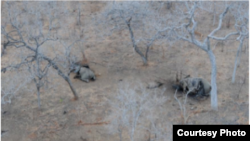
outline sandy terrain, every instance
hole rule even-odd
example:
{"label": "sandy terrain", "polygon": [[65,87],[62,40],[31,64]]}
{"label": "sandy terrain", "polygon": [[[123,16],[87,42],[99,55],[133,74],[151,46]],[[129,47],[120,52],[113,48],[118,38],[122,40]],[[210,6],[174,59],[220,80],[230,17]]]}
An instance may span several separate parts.
{"label": "sandy terrain", "polygon": [[[73,79],[73,73],[71,76],[72,83],[79,95],[79,100],[76,101],[72,100],[73,96],[68,86],[63,79],[59,77],[54,73],[50,85],[54,87],[41,91],[41,109],[38,109],[36,91],[31,92],[25,89],[20,90],[12,100],[11,104],[2,104],[2,111],[1,116],[2,130],[7,131],[2,137],[2,141],[56,141],[60,140],[81,141],[112,141],[119,140],[119,133],[111,132],[107,125],[111,125],[110,116],[114,113],[114,109],[108,102],[114,100],[120,85],[130,82],[139,81],[150,94],[154,94],[152,89],[146,89],[147,86],[157,80],[165,80],[165,84],[159,88],[154,88],[161,90],[166,87],[163,97],[167,99],[160,107],[164,109],[157,113],[158,110],[156,106],[152,110],[158,115],[156,123],[158,127],[162,127],[163,132],[167,135],[167,140],[172,140],[172,124],[182,124],[183,120],[181,112],[178,104],[174,97],[175,92],[172,88],[172,82],[174,82],[176,73],[182,70],[183,74],[198,77],[202,77],[206,79],[210,82],[211,76],[211,67],[208,55],[203,51],[195,46],[182,41],[174,43],[171,47],[167,44],[157,45],[153,45],[149,52],[149,63],[148,67],[142,66],[142,59],[133,50],[128,31],[124,30],[115,32],[104,40],[96,40],[94,30],[88,30],[89,39],[81,45],[85,50],[86,56],[90,61],[90,66],[96,73],[100,74],[95,82],[85,83],[79,80]],[[248,92],[249,80],[249,50],[248,45],[245,44],[242,51],[241,61],[236,74],[236,80],[235,85],[231,83],[234,62],[237,49],[239,43],[233,40],[229,40],[225,42],[219,42],[213,50],[215,54],[217,63],[218,110],[219,111],[211,111],[210,98],[202,101],[198,101],[189,97],[186,106],[188,117],[187,124],[248,124],[249,106],[249,96]],[[91,17],[99,12],[105,7],[105,2],[86,2],[81,6],[84,11],[82,17],[83,24],[91,24]],[[199,25],[208,25],[203,27],[198,26],[197,30],[201,33],[205,35],[215,28],[212,24],[212,15],[202,14],[203,18],[198,19]],[[69,28],[78,28],[77,22],[75,18],[77,14],[73,4],[68,4],[67,7],[72,15],[67,18],[58,19],[69,23]],[[140,141],[145,141],[152,137],[147,130],[139,129],[139,125],[135,135],[135,140]],[[15,49],[11,47],[6,50],[6,54],[1,59],[2,68],[6,66],[13,60],[14,53],[10,51]],[[224,24],[221,30],[221,34],[226,34],[229,30],[233,30],[233,25],[228,28]],[[122,136],[124,141],[129,139],[129,134],[125,128]],[[58,31],[63,37],[67,38],[64,30],[60,27]],[[2,80],[12,74],[10,73],[2,73]],[[80,51],[76,49],[72,52],[81,57]],[[181,92],[177,94],[180,101],[184,98]],[[147,115],[143,114],[139,117],[142,122]],[[150,123],[138,123],[146,126]],[[49,48],[49,43],[43,46]],[[2,19],[5,17],[2,10]],[[30,87],[35,84],[30,83]],[[225,18],[233,18],[229,16]],[[213,41],[213,45],[217,42]]]}

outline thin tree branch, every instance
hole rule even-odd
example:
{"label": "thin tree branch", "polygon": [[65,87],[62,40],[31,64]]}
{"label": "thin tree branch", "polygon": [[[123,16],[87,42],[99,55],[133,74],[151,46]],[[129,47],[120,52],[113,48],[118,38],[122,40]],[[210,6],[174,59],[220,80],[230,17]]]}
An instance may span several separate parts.
{"label": "thin tree branch", "polygon": [[221,14],[220,14],[219,18],[219,22],[218,27],[211,32],[208,36],[213,36],[219,29],[220,31],[220,29],[222,25],[222,21],[224,17],[228,11],[230,6],[227,6],[223,13]]}
{"label": "thin tree branch", "polygon": [[230,37],[230,36],[235,35],[239,35],[239,32],[233,32],[228,34],[224,37],[220,37],[212,36],[208,35],[208,37],[213,39],[223,41]]}

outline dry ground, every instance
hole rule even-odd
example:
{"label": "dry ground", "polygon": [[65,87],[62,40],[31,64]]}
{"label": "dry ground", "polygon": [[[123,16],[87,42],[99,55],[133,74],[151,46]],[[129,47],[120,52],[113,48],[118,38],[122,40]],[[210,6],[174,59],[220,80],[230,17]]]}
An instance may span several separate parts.
{"label": "dry ground", "polygon": [[[168,88],[163,95],[168,99],[162,106],[166,109],[159,118],[165,119],[165,130],[171,140],[172,133],[171,132],[172,124],[180,124],[183,122],[180,109],[177,102],[174,98],[174,91],[171,87],[171,82],[175,81],[175,76],[176,72],[182,70],[183,74],[202,77],[210,81],[210,76],[211,68],[208,56],[205,52],[192,45],[181,41],[170,46],[166,44],[158,45],[153,45],[149,53],[149,66],[146,67],[142,66],[142,61],[132,48],[128,31],[121,31],[113,34],[104,41],[96,41],[94,37],[90,36],[91,39],[87,40],[83,46],[87,57],[90,61],[90,67],[94,69],[100,75],[95,82],[85,83],[81,81],[73,79],[73,74],[71,77],[72,82],[78,93],[80,98],[76,101],[71,100],[73,95],[65,82],[60,78],[55,78],[52,83],[62,82],[54,88],[42,92],[41,97],[42,109],[38,110],[37,99],[35,91],[31,93],[25,90],[21,90],[13,100],[11,104],[2,104],[2,109],[1,120],[2,124],[1,129],[7,131],[2,137],[2,141],[35,141],[39,140],[54,141],[58,140],[85,141],[106,141],[119,140],[118,134],[113,134],[108,131],[106,127],[111,122],[107,120],[113,109],[107,101],[114,99],[114,95],[117,93],[118,85],[127,82],[139,81],[146,87],[150,83],[160,79],[166,80],[166,82],[162,87]],[[224,43],[219,42],[213,50],[215,54],[217,62],[218,109],[218,111],[212,111],[210,107],[210,98],[203,101],[198,101],[188,97],[187,112],[189,116],[187,124],[248,124],[249,106],[249,96],[248,92],[249,80],[249,54],[248,45],[243,46],[241,61],[237,71],[235,84],[231,84],[231,79],[234,61],[238,45],[233,39]],[[83,17],[86,22],[90,21],[90,16],[98,12],[101,12],[101,8],[105,6],[105,3],[97,3],[85,2],[87,3],[82,7],[86,9]],[[212,15],[206,15],[198,21],[200,25],[207,24],[206,28],[199,26],[197,30],[201,33],[206,34],[216,27],[212,25]],[[1,58],[2,68],[9,63],[12,47],[6,50],[7,54]],[[145,141],[149,138],[146,131],[137,136],[137,140]],[[222,29],[222,34],[229,30],[233,30],[233,25],[228,28],[224,25]],[[124,140],[129,140],[127,133],[123,133]],[[2,78],[8,77],[9,73],[2,74]],[[182,100],[183,98],[180,92],[177,96]],[[63,33],[63,28],[58,30]],[[158,109],[152,109],[154,112]],[[72,13],[75,11],[71,9]],[[90,30],[89,34],[92,34]]]}

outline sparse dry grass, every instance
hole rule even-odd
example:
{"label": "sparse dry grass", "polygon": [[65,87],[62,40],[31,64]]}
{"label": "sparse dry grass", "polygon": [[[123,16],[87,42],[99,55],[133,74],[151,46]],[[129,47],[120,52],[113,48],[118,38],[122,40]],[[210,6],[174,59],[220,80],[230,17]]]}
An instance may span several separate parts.
{"label": "sparse dry grass", "polygon": [[[115,32],[105,40],[101,41],[96,39],[96,34],[90,30],[87,33],[89,37],[82,45],[84,49],[91,66],[99,76],[96,81],[88,83],[73,79],[73,74],[70,78],[79,95],[79,101],[72,100],[72,94],[66,83],[60,78],[56,77],[56,74],[50,74],[53,76],[50,84],[55,87],[41,91],[41,111],[37,107],[37,99],[36,95],[27,90],[31,87],[31,84],[17,93],[10,104],[2,104],[2,130],[9,130],[2,138],[3,141],[14,141],[18,140],[23,141],[51,140],[53,141],[62,140],[110,141],[119,140],[119,134],[111,134],[106,130],[111,121],[105,119],[114,113],[114,108],[110,107],[109,100],[113,99],[117,93],[118,84],[125,81],[132,82],[140,80],[145,85],[160,78],[170,82],[174,81],[175,71],[184,70],[182,74],[189,74],[193,76],[202,76],[210,81],[210,64],[208,56],[197,48],[187,43],[176,43],[171,46],[164,44],[160,46],[155,45],[149,52],[149,61],[148,66],[142,66],[141,59],[132,49],[128,43],[129,39],[127,32]],[[189,98],[186,104],[186,109],[189,116],[187,123],[190,124],[248,124],[249,99],[248,88],[249,82],[248,53],[248,46],[246,52],[242,52],[241,62],[236,74],[236,84],[230,83],[235,55],[238,45],[237,43],[228,41],[224,43],[224,50],[221,51],[223,45],[218,45],[214,50],[217,62],[218,76],[217,75],[218,95],[218,103],[219,107],[218,112],[210,111],[210,99],[199,101]],[[166,110],[159,114],[157,106],[152,110],[156,115],[160,115],[155,123],[157,128],[163,132],[171,133],[172,124],[178,124],[182,123],[181,112],[178,104],[174,97],[174,91],[170,83],[167,83],[163,86],[167,88],[164,94],[168,100],[160,107]],[[106,3],[90,2],[86,2],[82,6],[83,12],[82,19],[87,25],[92,25],[91,15],[102,11]],[[208,17],[202,20],[198,19],[199,24],[205,27],[199,27],[199,32],[205,35],[209,30],[213,29],[212,24],[211,15],[201,13],[201,16]],[[1,59],[2,67],[13,61],[14,52],[14,48],[8,48],[5,55]],[[70,4],[66,6],[71,11],[70,20],[62,15],[61,20],[68,22],[72,22],[69,28],[76,28],[76,18],[72,17],[74,14],[74,6]],[[68,34],[62,28],[58,28],[63,38],[68,39]],[[233,26],[222,28],[221,33],[227,33],[228,30],[232,30]],[[145,136],[138,136],[138,140],[148,139],[150,137],[146,134]],[[2,80],[10,75],[15,72],[9,73],[2,73]],[[177,92],[177,97],[182,100],[186,97]],[[72,53],[81,56],[76,48]],[[149,122],[142,123],[140,125],[148,127]],[[124,139],[129,140],[129,135],[123,134]],[[5,18],[4,12],[1,19]],[[88,28],[93,29],[94,25]],[[165,140],[171,140],[171,136],[169,138]],[[49,48],[50,44],[45,46]],[[231,20],[229,24],[233,24]],[[247,79],[242,83],[244,79],[243,78]],[[238,95],[237,100],[235,95]]]}

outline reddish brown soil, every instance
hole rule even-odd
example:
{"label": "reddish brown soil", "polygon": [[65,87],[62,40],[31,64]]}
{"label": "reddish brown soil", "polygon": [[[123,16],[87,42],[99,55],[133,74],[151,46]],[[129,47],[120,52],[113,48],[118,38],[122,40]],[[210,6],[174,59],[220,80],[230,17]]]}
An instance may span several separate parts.
{"label": "reddish brown soil", "polygon": [[[184,75],[190,74],[195,77],[202,77],[210,81],[211,66],[208,55],[203,51],[195,46],[182,41],[174,43],[171,47],[167,44],[157,45],[153,45],[149,52],[149,66],[142,66],[142,61],[138,54],[135,53],[130,42],[129,32],[125,30],[119,32],[115,32],[104,40],[96,40],[94,33],[89,31],[90,38],[81,47],[85,49],[86,56],[90,62],[90,67],[99,75],[96,81],[87,83],[74,79],[72,74],[71,79],[76,90],[79,95],[79,100],[76,101],[72,100],[73,96],[68,86],[61,78],[54,74],[54,78],[50,84],[53,88],[41,92],[41,111],[38,107],[37,102],[36,92],[29,92],[25,90],[18,92],[10,104],[2,104],[1,125],[2,130],[6,130],[8,132],[2,136],[2,141],[57,141],[61,140],[80,141],[108,141],[119,140],[119,135],[110,133],[106,127],[110,122],[108,117],[112,113],[112,109],[107,100],[113,100],[118,88],[118,83],[139,81],[146,87],[148,84],[157,80],[166,80],[164,85],[167,89],[163,96],[167,96],[167,101],[161,106],[166,109],[164,113],[161,113],[161,118],[165,120],[166,132],[169,136],[170,141],[172,137],[171,129],[173,124],[179,124],[183,123],[181,112],[177,102],[174,98],[174,91],[171,86],[171,82],[174,82],[176,72],[182,70]],[[198,101],[188,97],[187,106],[188,124],[248,124],[249,106],[249,64],[249,51],[248,46],[243,48],[240,65],[237,70],[236,77],[236,81],[233,85],[231,81],[235,57],[239,42],[234,40],[230,40],[223,43],[219,43],[213,50],[215,54],[217,63],[218,108],[218,111],[211,111],[210,98],[202,101]],[[85,10],[83,18],[87,24],[91,22],[91,15],[100,12],[105,5],[103,2],[97,3],[86,2],[83,6]],[[212,26],[212,16],[203,14],[204,17],[199,19],[199,25],[208,25],[203,27],[198,27],[197,31],[205,35],[217,26]],[[15,48],[9,48],[1,59],[2,67],[6,66],[12,59],[10,51]],[[137,140],[143,141],[149,139],[148,132],[143,130],[140,135],[135,135]],[[229,29],[224,25],[221,31],[223,35],[234,29],[232,25]],[[74,20],[71,26],[77,26],[75,17],[64,21]],[[128,134],[124,131],[123,140],[129,140]],[[11,74],[9,73],[2,74],[2,79]],[[75,52],[77,56],[82,56],[76,48]],[[181,101],[184,97],[179,92],[178,96]],[[73,8],[69,5],[68,7],[74,15]],[[63,34],[63,28],[58,31]],[[212,45],[216,44],[213,40]],[[152,109],[154,112],[158,109]]]}

